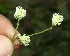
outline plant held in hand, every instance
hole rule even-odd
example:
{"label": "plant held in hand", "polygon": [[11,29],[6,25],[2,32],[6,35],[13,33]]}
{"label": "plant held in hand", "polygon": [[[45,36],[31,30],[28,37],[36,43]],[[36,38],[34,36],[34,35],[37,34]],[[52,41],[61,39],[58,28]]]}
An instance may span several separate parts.
{"label": "plant held in hand", "polygon": [[15,11],[14,17],[18,20],[16,30],[15,28],[15,33],[13,37],[13,39],[14,39],[18,38],[20,40],[21,44],[25,45],[23,46],[28,46],[31,40],[30,41],[30,37],[36,35],[41,34],[48,31],[49,30],[51,30],[54,26],[58,25],[59,26],[63,20],[64,19],[62,15],[59,15],[59,13],[54,13],[52,19],[52,26],[49,28],[37,33],[25,36],[27,35],[25,33],[22,37],[20,33],[16,38],[14,38],[14,37],[18,28],[19,24],[19,21],[26,16],[26,9],[25,11],[22,7],[18,6],[17,8],[16,6],[16,13]]}

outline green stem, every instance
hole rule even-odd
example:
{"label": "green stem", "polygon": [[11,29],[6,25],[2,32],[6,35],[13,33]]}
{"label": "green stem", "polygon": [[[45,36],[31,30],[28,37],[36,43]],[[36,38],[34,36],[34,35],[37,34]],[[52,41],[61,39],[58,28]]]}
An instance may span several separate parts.
{"label": "green stem", "polygon": [[15,31],[15,32],[13,36],[13,41],[14,39],[15,34],[16,36],[16,32],[19,26],[19,20],[20,22],[19,18],[17,24]]}
{"label": "green stem", "polygon": [[16,26],[15,32],[16,32],[19,26],[19,22],[20,20],[18,18],[17,28]]}
{"label": "green stem", "polygon": [[54,27],[50,27],[50,28],[44,30],[40,32],[34,34],[28,35],[28,36],[32,37],[30,36],[38,35],[47,31],[52,29]]}

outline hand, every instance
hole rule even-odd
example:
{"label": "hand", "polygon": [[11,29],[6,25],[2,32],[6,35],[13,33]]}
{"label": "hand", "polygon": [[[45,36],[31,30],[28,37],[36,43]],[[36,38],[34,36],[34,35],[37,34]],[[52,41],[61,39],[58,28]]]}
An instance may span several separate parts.
{"label": "hand", "polygon": [[[0,56],[11,56],[13,53],[14,47],[12,41],[11,41],[13,36],[15,32],[15,28],[13,27],[11,23],[7,18],[2,15],[0,15]],[[13,42],[17,43],[15,42],[21,42],[17,39]],[[16,46],[15,44],[15,48],[19,48],[20,45],[18,45]],[[16,35],[20,34],[18,33],[18,31]]]}

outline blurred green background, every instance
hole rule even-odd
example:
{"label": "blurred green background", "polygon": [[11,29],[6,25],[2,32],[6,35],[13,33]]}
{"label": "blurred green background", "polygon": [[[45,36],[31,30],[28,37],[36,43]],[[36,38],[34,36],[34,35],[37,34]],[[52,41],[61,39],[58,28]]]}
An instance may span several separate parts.
{"label": "blurred green background", "polygon": [[27,9],[27,14],[25,18],[24,18],[20,21],[20,25],[18,31],[22,34],[27,34],[27,35],[37,32],[41,31],[47,28],[51,27],[52,15],[52,14],[56,12],[62,14],[64,16],[64,20],[60,26],[57,26],[53,28],[53,29],[46,32],[42,34],[31,37],[31,41],[29,46],[25,47],[23,46],[19,49],[14,51],[14,52],[13,56],[70,56],[70,0],[0,0],[0,14],[2,14],[8,18],[10,20],[11,20],[12,23],[15,28],[16,26],[17,20],[15,19],[13,15],[14,15],[16,7],[17,6],[22,6],[26,11]]}

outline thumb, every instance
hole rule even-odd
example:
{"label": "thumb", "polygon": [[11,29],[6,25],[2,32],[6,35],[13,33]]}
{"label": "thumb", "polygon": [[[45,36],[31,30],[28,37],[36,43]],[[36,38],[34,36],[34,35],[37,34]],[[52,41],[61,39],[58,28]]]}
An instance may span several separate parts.
{"label": "thumb", "polygon": [[12,39],[13,34],[14,36],[15,30],[14,32],[15,29],[12,24],[10,20],[9,20],[4,16],[0,14],[0,34],[3,35],[7,36],[8,38]]}
{"label": "thumb", "polygon": [[0,56],[11,56],[13,53],[13,44],[11,42],[6,36],[0,35]]}

